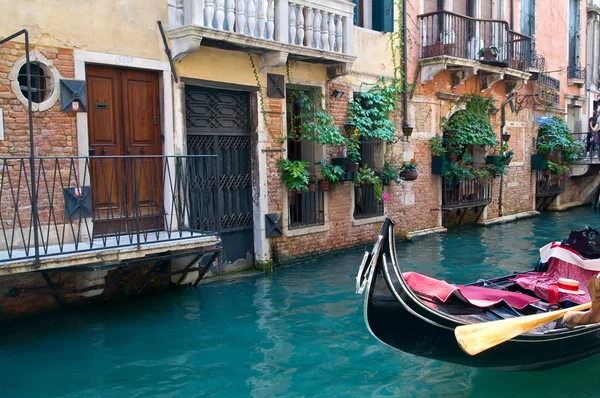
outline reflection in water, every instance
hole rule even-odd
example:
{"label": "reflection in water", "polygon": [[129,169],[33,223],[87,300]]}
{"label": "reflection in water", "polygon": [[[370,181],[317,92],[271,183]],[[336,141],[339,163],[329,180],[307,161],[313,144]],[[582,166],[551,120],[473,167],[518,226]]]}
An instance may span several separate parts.
{"label": "reflection in water", "polygon": [[[475,369],[422,358],[399,352],[381,344],[368,333],[362,317],[362,298],[354,293],[355,275],[363,254],[359,251],[321,258],[319,262],[278,270],[273,274],[210,282],[195,289],[182,289],[125,303],[91,307],[0,325],[0,397],[187,397],[206,396],[229,397],[355,397],[378,396],[409,397],[600,397],[600,357],[545,372],[514,373]],[[465,228],[397,244],[401,268],[460,283],[529,268],[537,261],[539,248],[550,241],[565,238],[570,230],[597,223],[588,207],[487,228]]]}

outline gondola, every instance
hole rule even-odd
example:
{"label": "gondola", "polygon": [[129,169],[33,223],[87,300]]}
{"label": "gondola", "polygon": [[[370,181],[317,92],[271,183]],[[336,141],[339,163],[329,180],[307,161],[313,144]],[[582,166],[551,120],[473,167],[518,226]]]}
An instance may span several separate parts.
{"label": "gondola", "polygon": [[[383,343],[398,350],[419,356],[473,367],[517,371],[550,369],[587,358],[600,353],[600,324],[582,325],[569,329],[553,323],[547,327],[535,329],[489,349],[477,355],[470,355],[463,351],[457,342],[454,332],[456,327],[467,324],[535,314],[553,310],[543,299],[536,301],[519,310],[502,300],[495,305],[485,308],[478,307],[458,297],[452,297],[444,302],[434,299],[411,288],[400,268],[396,254],[393,221],[387,218],[383,223],[377,240],[371,252],[365,252],[356,280],[357,293],[364,294],[364,318],[368,329],[373,336]],[[482,287],[520,294],[525,292],[513,279],[521,272],[502,277],[479,281],[465,286]]]}

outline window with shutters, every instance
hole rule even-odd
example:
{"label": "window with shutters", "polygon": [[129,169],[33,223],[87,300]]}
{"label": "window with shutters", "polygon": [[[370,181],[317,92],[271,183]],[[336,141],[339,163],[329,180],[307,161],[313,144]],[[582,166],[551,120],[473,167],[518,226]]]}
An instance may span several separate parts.
{"label": "window with shutters", "polygon": [[580,0],[569,0],[569,66],[573,68],[579,67],[580,61],[579,57],[580,35],[581,34],[580,29],[581,24],[580,19]]}
{"label": "window with shutters", "polygon": [[394,26],[394,0],[352,0],[355,5],[354,16],[354,25],[381,32],[393,32]]}

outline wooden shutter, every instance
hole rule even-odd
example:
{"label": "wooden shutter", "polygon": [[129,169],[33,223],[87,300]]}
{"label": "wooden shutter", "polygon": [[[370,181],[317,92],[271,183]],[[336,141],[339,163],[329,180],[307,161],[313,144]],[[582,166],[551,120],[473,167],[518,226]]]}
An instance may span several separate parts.
{"label": "wooden shutter", "polygon": [[438,11],[438,0],[424,0],[424,4],[423,13],[429,13]]}
{"label": "wooden shutter", "polygon": [[482,19],[492,19],[492,0],[480,0],[481,8],[481,12],[480,14]]}
{"label": "wooden shutter", "polygon": [[393,32],[394,23],[393,14],[394,4],[393,0],[372,0],[373,7],[372,26],[374,30],[382,32]]}
{"label": "wooden shutter", "polygon": [[454,0],[452,12],[462,15],[471,15],[468,11],[468,3],[471,3],[467,0]]}

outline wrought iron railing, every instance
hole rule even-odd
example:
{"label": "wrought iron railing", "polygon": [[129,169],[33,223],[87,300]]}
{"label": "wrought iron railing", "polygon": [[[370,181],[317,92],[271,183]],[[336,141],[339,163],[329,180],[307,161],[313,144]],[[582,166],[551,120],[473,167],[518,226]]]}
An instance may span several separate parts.
{"label": "wrought iron railing", "polygon": [[585,67],[575,66],[571,66],[573,65],[567,67],[567,75],[568,79],[576,79],[585,80],[586,78],[586,69]]}
{"label": "wrought iron railing", "polygon": [[310,226],[323,225],[325,220],[324,192],[318,188],[313,192],[306,192],[288,191],[289,225],[289,229],[297,228],[301,228]]}
{"label": "wrought iron railing", "polygon": [[442,179],[442,208],[446,210],[453,209],[482,206],[489,204],[491,202],[492,194],[492,187],[491,183],[484,184],[472,179],[456,181],[447,181],[446,179]]}
{"label": "wrought iron railing", "polygon": [[565,191],[565,178],[562,178],[555,173],[548,170],[536,170],[536,197],[540,197],[555,196]]}
{"label": "wrought iron railing", "polygon": [[355,197],[354,204],[354,219],[361,219],[384,215],[384,202],[375,195],[374,185],[355,185],[354,188]]}
{"label": "wrought iron railing", "polygon": [[506,21],[496,20],[477,19],[445,11],[439,11],[430,13],[419,15],[421,30],[421,58],[427,58],[445,55],[459,58],[476,60],[524,71],[528,71],[530,65],[532,48],[532,42],[530,37],[511,31]]}
{"label": "wrought iron railing", "polygon": [[536,69],[542,71],[546,70],[545,69],[545,58],[542,54],[531,53],[530,55],[529,64],[530,68]]}
{"label": "wrought iron railing", "polygon": [[[216,183],[217,156],[190,156],[36,157],[34,163],[36,194],[32,195],[30,157],[0,157],[0,228],[0,262],[30,259],[77,253],[198,237],[218,233],[221,223],[218,206],[220,194]],[[37,214],[37,226],[33,221]],[[38,243],[34,245],[36,234]]]}
{"label": "wrought iron railing", "polygon": [[597,158],[600,151],[600,138],[598,133],[591,133],[585,132],[583,133],[572,133],[570,134],[573,139],[576,143],[580,144],[582,150],[576,153],[578,160],[590,159]]}

